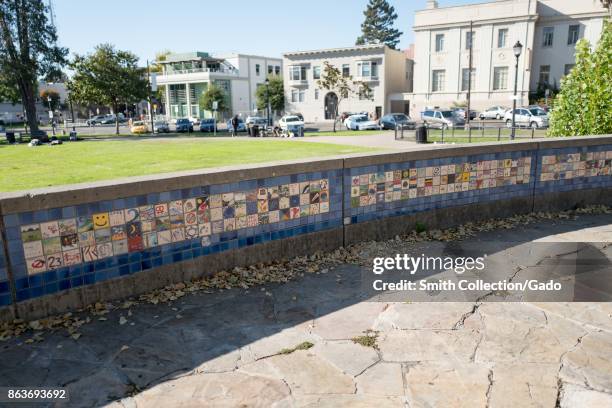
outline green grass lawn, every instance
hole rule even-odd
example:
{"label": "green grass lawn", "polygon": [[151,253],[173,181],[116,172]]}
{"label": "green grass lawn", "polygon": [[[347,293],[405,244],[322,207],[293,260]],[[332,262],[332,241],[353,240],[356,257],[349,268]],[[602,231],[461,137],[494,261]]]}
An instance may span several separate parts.
{"label": "green grass lawn", "polygon": [[305,142],[294,140],[261,140],[205,140],[168,139],[164,140],[144,139],[145,140],[103,141],[86,141],[66,143],[56,146],[0,145],[0,191],[4,192],[125,177],[193,169],[306,158],[319,158],[325,156],[365,152],[376,150],[352,146]]}

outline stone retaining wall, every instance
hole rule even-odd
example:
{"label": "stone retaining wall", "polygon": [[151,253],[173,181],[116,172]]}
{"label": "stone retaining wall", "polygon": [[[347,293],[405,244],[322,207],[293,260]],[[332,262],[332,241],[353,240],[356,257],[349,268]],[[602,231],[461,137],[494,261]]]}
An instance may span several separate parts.
{"label": "stone retaining wall", "polygon": [[593,203],[612,204],[612,137],[604,136],[530,142],[473,145],[464,147],[434,146],[428,150],[387,154],[360,155],[327,160],[159,175],[0,195],[0,319],[38,317],[84,306],[91,303],[134,295],[175,282],[192,279],[232,267],[308,254],[318,250],[330,250],[359,241],[392,237],[422,224],[429,228],[449,227],[470,220],[504,216],[536,210],[565,209]]}

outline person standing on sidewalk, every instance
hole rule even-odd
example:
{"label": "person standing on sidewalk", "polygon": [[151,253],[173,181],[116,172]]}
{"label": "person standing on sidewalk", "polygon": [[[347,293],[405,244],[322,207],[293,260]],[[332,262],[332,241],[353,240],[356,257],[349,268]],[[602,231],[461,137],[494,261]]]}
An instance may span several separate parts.
{"label": "person standing on sidewalk", "polygon": [[232,128],[232,137],[237,136],[239,120],[238,115],[236,115],[232,118],[231,122]]}

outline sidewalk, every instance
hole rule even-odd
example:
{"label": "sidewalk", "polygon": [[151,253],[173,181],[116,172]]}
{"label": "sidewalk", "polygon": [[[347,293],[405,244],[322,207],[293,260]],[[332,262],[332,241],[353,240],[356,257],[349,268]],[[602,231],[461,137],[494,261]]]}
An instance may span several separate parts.
{"label": "sidewalk", "polygon": [[[125,305],[78,329],[82,336],[76,341],[63,330],[44,336],[44,341],[24,345],[27,334],[0,344],[0,375],[3,385],[67,386],[71,399],[66,406],[102,406],[114,401],[113,407],[212,406],[270,406],[457,407],[546,406],[577,407],[610,406],[612,402],[612,303],[503,303],[499,302],[441,303],[382,302],[364,296],[359,279],[363,268],[371,268],[370,257],[410,250],[412,244],[401,241],[364,244],[354,251],[363,266],[350,262],[330,268],[314,260],[296,274],[304,276],[287,283],[183,296],[168,304]],[[612,261],[612,228],[609,214],[581,216],[575,220],[552,220],[514,229],[485,232],[464,242],[522,241],[528,245],[532,239],[592,241],[606,258]],[[495,255],[507,260],[509,270],[523,260],[510,248],[501,250]],[[437,250],[434,241],[422,247]]]}

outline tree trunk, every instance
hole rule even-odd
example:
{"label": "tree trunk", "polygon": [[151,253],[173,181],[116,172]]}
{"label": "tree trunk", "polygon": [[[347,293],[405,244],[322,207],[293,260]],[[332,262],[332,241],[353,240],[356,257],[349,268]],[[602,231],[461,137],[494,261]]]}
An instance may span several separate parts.
{"label": "tree trunk", "polygon": [[118,103],[114,103],[113,105],[113,109],[115,116],[116,134],[117,135],[119,135],[120,134],[119,129],[119,124],[118,107]]}
{"label": "tree trunk", "polygon": [[20,81],[19,86],[22,102],[23,107],[26,117],[27,122],[30,128],[30,134],[37,132],[39,129],[38,125],[38,121],[35,102],[34,87],[24,81]]}

